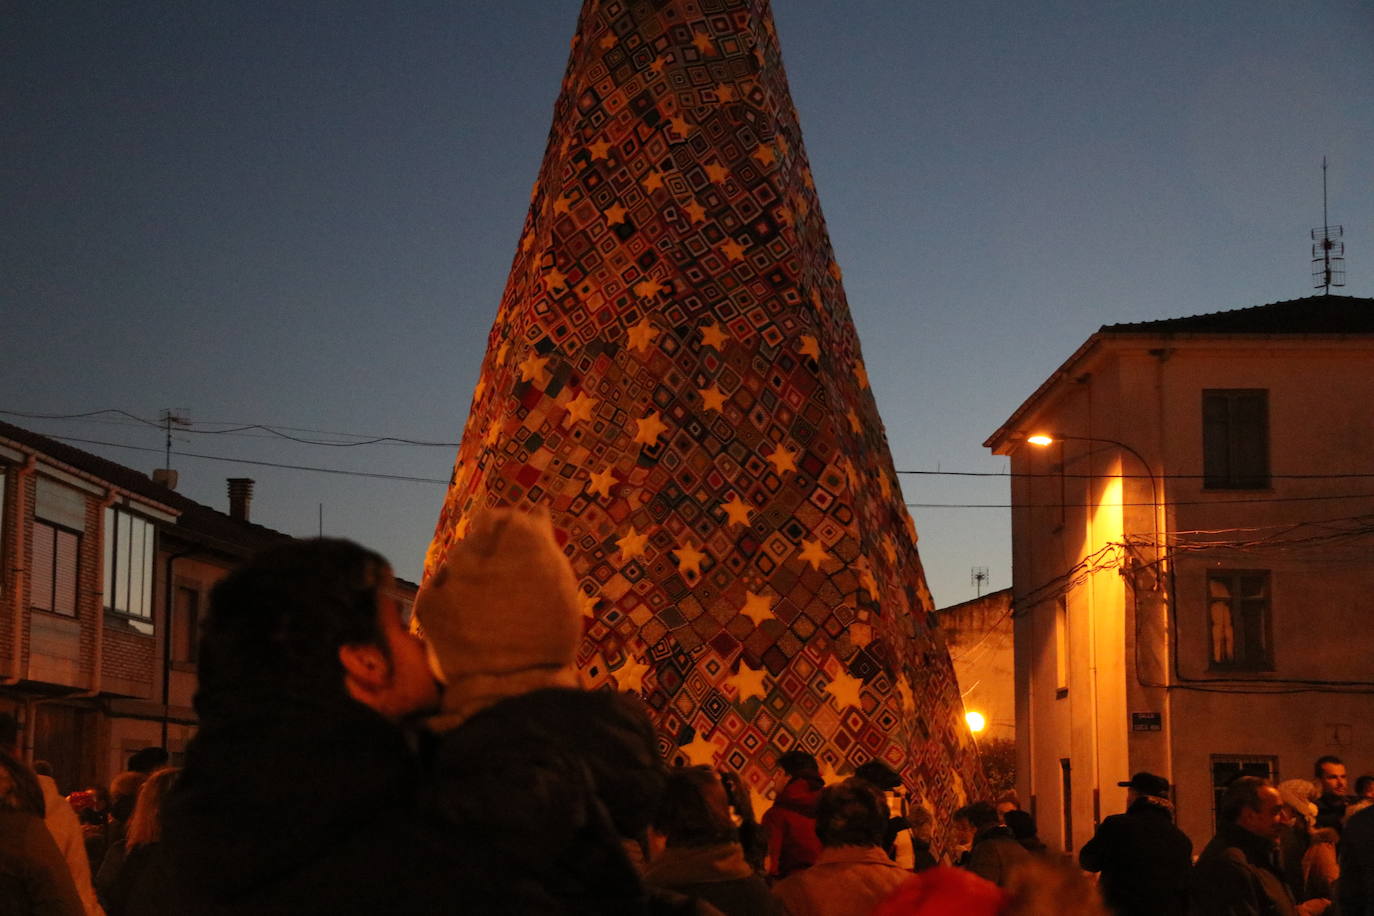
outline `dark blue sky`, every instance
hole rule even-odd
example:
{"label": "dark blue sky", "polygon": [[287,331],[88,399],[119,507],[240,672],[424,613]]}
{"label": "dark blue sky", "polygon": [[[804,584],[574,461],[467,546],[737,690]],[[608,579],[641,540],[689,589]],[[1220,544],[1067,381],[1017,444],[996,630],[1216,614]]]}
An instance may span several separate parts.
{"label": "dark blue sky", "polygon": [[[507,3],[207,2],[95,4],[58,1],[10,5],[0,37],[0,410],[69,415],[111,406],[153,419],[162,407],[184,408],[203,431],[220,420],[453,442],[462,429],[483,345],[514,251],[579,8],[573,0],[513,0]],[[1331,221],[1345,224],[1351,295],[1374,295],[1374,16],[1366,1],[915,3],[904,0],[775,0],[775,15],[813,170],[899,470],[1003,470],[979,444],[1098,325],[1229,309],[1310,294],[1307,230],[1321,222],[1321,156],[1330,156]],[[415,578],[442,499],[442,486],[178,458],[185,493],[223,508],[225,476],[256,477],[255,520],[295,534],[314,534],[321,502],[326,532],[356,538],[390,556],[401,574]],[[969,567],[990,566],[993,588],[1010,584],[1006,509],[915,508],[922,550],[937,603],[970,598]],[[455,449],[392,445],[327,448],[250,435],[181,433],[175,447],[186,453],[430,478],[446,478]],[[114,416],[83,422],[0,416],[41,432],[161,450],[161,433]],[[1005,504],[1006,481],[904,476],[908,502]],[[161,465],[161,454],[87,444],[87,448],[143,470]]]}

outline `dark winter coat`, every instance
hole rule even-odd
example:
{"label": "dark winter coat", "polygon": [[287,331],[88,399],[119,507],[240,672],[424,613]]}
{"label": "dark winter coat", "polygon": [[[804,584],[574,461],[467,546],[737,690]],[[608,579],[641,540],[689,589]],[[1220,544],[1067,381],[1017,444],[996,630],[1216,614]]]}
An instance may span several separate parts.
{"label": "dark winter coat", "polygon": [[1001,887],[1005,886],[1013,869],[1031,859],[1031,855],[1005,826],[999,825],[982,829],[975,836],[964,868]]}
{"label": "dark winter coat", "polygon": [[0,810],[0,916],[84,916],[84,910],[66,862],[41,817],[24,811]]}
{"label": "dark winter coat", "polygon": [[479,843],[434,821],[422,794],[420,767],[401,730],[366,706],[342,697],[334,701],[244,689],[231,696],[197,697],[201,726],[188,748],[184,770],[163,805],[163,838],[176,882],[173,912],[187,916],[234,914],[484,914],[558,911],[526,896],[527,886],[511,878]]}
{"label": "dark winter coat", "polygon": [[648,891],[624,851],[621,840],[641,838],[647,830],[667,775],[657,751],[656,735],[641,704],[626,694],[551,688],[511,697],[485,709],[439,738],[434,767],[437,808],[448,821],[480,835],[486,848],[571,913],[601,916],[711,912],[685,897]]}
{"label": "dark winter coat", "polygon": [[1191,876],[1188,898],[1190,916],[1296,916],[1297,911],[1292,896],[1275,863],[1276,843],[1233,824],[1226,824],[1201,852]]}
{"label": "dark winter coat", "polygon": [[125,854],[122,864],[101,900],[108,916],[173,916],[171,891],[173,880],[166,851],[160,842],[141,846]]}
{"label": "dark winter coat", "polygon": [[1324,794],[1316,799],[1317,814],[1315,824],[1319,828],[1332,828],[1339,834],[1343,831],[1344,817],[1348,803],[1347,797],[1343,796]]}
{"label": "dark winter coat", "polygon": [[1340,846],[1340,877],[1337,886],[1342,916],[1374,916],[1374,808],[1367,808],[1352,816],[1346,826]]}
{"label": "dark winter coat", "polygon": [[1191,839],[1174,825],[1170,811],[1162,802],[1139,796],[1125,813],[1106,817],[1098,827],[1094,836],[1080,851],[1079,862],[1085,870],[1101,873],[1101,888],[1105,903],[1121,916],[1181,916],[1185,912],[1186,894],[1192,862]]}
{"label": "dark winter coat", "polygon": [[913,838],[914,872],[921,872],[940,866],[940,861],[931,851],[930,841],[925,841],[918,838]]}
{"label": "dark winter coat", "polygon": [[781,878],[812,865],[820,854],[821,844],[816,834],[816,812],[822,787],[804,778],[795,778],[788,782],[773,805],[765,813],[761,821],[767,839],[769,856],[774,864],[775,877]]}
{"label": "dark winter coat", "polygon": [[701,847],[668,846],[645,870],[645,881],[652,886],[665,888],[708,902],[726,916],[782,916],[781,903],[771,895],[767,884],[750,868],[738,843],[727,843]]}

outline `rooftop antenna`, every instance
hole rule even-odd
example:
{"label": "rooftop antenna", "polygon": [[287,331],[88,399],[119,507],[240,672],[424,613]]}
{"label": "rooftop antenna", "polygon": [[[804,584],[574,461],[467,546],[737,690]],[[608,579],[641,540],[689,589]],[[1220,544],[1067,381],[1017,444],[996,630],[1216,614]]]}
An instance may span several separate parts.
{"label": "rooftop antenna", "polygon": [[165,461],[164,468],[170,470],[170,456],[172,445],[172,426],[187,427],[191,426],[191,421],[187,415],[188,411],[184,408],[169,408],[160,411],[160,421],[165,430]]}
{"label": "rooftop antenna", "polygon": [[1322,288],[1328,296],[1332,287],[1344,287],[1345,281],[1343,226],[1331,226],[1328,221],[1327,206],[1327,159],[1324,155],[1322,164],[1323,180],[1323,227],[1311,229],[1312,249],[1312,275],[1314,288]]}
{"label": "rooftop antenna", "polygon": [[977,597],[981,597],[982,588],[988,583],[990,576],[988,567],[981,566],[971,567],[971,575],[970,582],[975,586]]}

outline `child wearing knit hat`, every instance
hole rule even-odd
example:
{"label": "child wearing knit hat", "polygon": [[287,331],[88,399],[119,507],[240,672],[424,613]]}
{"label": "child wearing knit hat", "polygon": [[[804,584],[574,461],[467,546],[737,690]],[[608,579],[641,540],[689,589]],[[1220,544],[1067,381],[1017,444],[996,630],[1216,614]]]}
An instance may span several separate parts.
{"label": "child wearing knit hat", "polygon": [[478,512],[464,538],[455,544],[416,597],[415,616],[428,641],[431,666],[444,687],[440,712],[428,723],[437,732],[447,731],[500,700],[548,687],[578,687],[575,657],[583,625],[576,583],[569,561],[558,547],[548,512],[531,513],[497,507]]}

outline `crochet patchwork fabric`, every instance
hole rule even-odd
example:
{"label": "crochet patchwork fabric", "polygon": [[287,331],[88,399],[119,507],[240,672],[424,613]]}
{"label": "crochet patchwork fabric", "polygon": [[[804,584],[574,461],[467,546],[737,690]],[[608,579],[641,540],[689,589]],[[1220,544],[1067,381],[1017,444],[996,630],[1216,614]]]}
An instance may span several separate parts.
{"label": "crochet patchwork fabric", "polygon": [[577,577],[586,630],[576,664],[589,688],[637,692],[654,712],[665,759],[734,769],[760,795],[772,784],[777,755],[796,748],[816,754],[826,776],[841,775],[873,757],[892,765],[931,809],[946,812],[969,797],[982,780],[947,651],[933,623],[913,522],[903,503],[811,175],[767,0],[585,0],[545,152],[425,569],[429,573],[481,505],[546,506]]}

